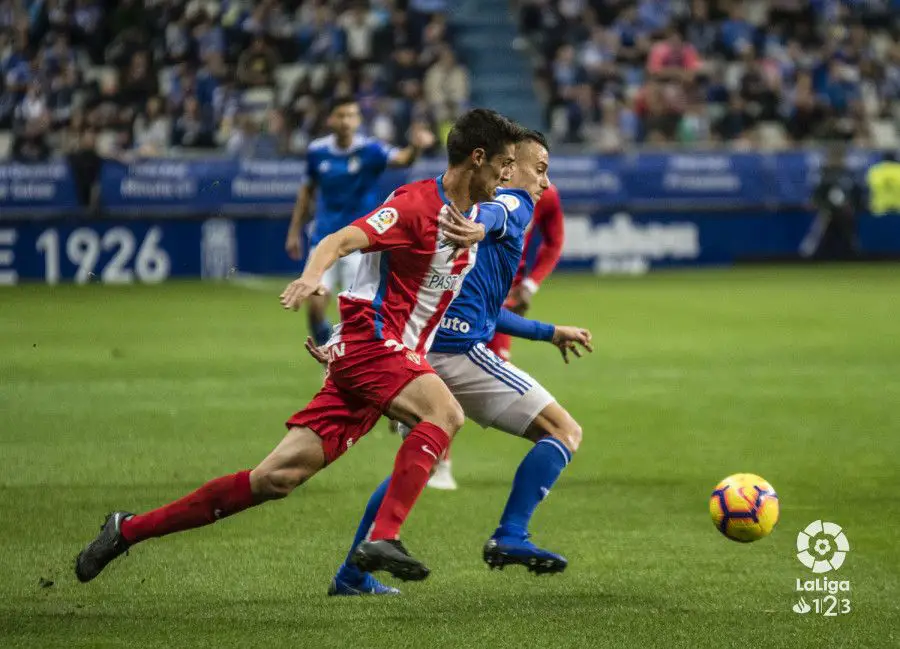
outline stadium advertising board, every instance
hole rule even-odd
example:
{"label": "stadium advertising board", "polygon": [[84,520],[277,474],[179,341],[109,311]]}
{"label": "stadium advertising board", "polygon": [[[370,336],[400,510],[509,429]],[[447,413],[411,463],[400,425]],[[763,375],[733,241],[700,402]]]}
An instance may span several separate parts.
{"label": "stadium advertising board", "polygon": [[[75,180],[65,162],[0,166],[0,282],[11,285],[21,280],[124,283],[163,281],[170,277],[225,277],[235,272],[268,274],[297,272],[298,266],[283,253],[283,239],[296,191],[306,174],[303,160],[166,160],[144,160],[133,164],[105,163],[100,174],[101,211],[106,218],[80,219]],[[817,180],[823,156],[815,151],[777,154],[640,154],[613,156],[558,156],[553,159],[552,179],[560,189],[567,217],[567,235],[562,267],[606,272],[641,272],[655,266],[735,263],[738,259],[795,256],[814,218],[808,208],[810,192]],[[862,216],[857,224],[864,252],[877,254],[900,254],[900,218]],[[388,170],[378,189],[384,196],[405,181],[437,175],[445,164],[440,160],[422,160],[410,171]],[[849,166],[862,174],[878,156],[858,151],[847,158]]]}

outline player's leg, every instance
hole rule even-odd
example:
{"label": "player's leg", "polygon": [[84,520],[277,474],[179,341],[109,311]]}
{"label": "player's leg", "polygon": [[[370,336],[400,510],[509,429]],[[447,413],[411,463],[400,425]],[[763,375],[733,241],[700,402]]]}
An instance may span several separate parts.
{"label": "player's leg", "polygon": [[325,455],[321,438],[307,428],[292,428],[275,450],[255,468],[217,478],[177,500],[146,513],[135,515],[122,511],[114,512],[108,516],[98,536],[76,558],[76,575],[80,581],[87,582],[96,577],[108,563],[135,544],[146,540],[208,525],[266,501],[285,497],[295,488],[307,480],[325,465]]}
{"label": "player's leg", "polygon": [[519,564],[527,566],[529,570],[540,573],[560,572],[566,568],[568,561],[559,554],[537,547],[529,539],[529,524],[538,505],[547,497],[563,470],[570,462],[581,441],[582,433],[580,426],[560,404],[554,401],[542,409],[526,429],[524,436],[536,443],[523,459],[515,474],[511,491],[501,517],[499,526],[485,545],[484,560],[492,567],[502,567],[508,564]]}
{"label": "player's leg", "polygon": [[392,595],[401,593],[398,589],[387,586],[379,582],[369,573],[364,573],[356,566],[351,561],[358,545],[365,540],[371,528],[378,510],[380,507],[390,482],[390,476],[382,481],[370,496],[348,553],[343,563],[339,568],[328,589],[328,594],[332,596],[383,595]]}
{"label": "player's leg", "polygon": [[353,556],[353,563],[364,571],[387,570],[396,577],[415,580],[424,579],[430,573],[425,566],[410,556],[398,539],[400,528],[424,488],[434,464],[449,446],[452,438],[464,422],[464,414],[459,404],[438,376],[429,372],[418,376],[403,387],[391,401],[386,410],[386,415],[409,425],[411,429],[398,450],[390,483],[374,521],[369,541],[360,544]]}
{"label": "player's leg", "polygon": [[453,475],[452,469],[451,448],[448,449],[435,465],[432,474],[427,483],[428,487],[435,489],[447,491],[452,491],[458,489],[458,484]]}
{"label": "player's leg", "polygon": [[511,495],[498,530],[485,546],[485,560],[498,567],[510,563],[523,563],[530,566],[533,558],[536,562],[535,570],[560,571],[567,563],[563,557],[536,547],[528,539],[528,523],[541,497],[548,492],[580,442],[581,431],[577,424],[555,400],[552,395],[531,376],[513,364],[504,361],[480,344],[463,355],[429,354],[429,361],[462,405],[467,416],[485,428],[490,427],[537,442],[523,460],[516,474]]}

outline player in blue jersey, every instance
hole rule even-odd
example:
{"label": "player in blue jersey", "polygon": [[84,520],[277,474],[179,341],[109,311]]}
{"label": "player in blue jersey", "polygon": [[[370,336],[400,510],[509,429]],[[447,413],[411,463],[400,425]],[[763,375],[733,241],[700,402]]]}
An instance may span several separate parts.
{"label": "player in blue jersey", "polygon": [[[519,563],[538,573],[561,572],[568,564],[564,557],[537,547],[529,541],[528,524],[537,505],[547,494],[581,441],[581,428],[547,391],[529,375],[486,349],[496,330],[520,337],[551,342],[560,348],[567,363],[569,351],[579,355],[578,343],[591,350],[589,331],[573,327],[560,327],[527,320],[501,308],[521,259],[524,236],[536,201],[549,184],[547,174],[549,162],[546,141],[539,133],[531,133],[517,149],[517,169],[510,183],[525,190],[502,190],[493,202],[479,204],[479,209],[502,209],[508,221],[502,236],[486,239],[479,245],[477,261],[445,315],[427,358],[440,377],[444,380],[468,417],[486,428],[491,427],[536,442],[516,473],[511,493],[499,525],[484,547],[484,559],[492,568]],[[399,592],[362,573],[354,564],[354,558],[365,551],[365,539],[390,480],[385,480],[372,494],[348,556],[329,587],[330,595],[390,594]],[[307,341],[311,353],[322,363],[324,354]]]}
{"label": "player in blue jersey", "polygon": [[[307,150],[307,180],[299,189],[288,231],[285,248],[291,259],[299,260],[301,255],[301,237],[308,222],[314,218],[309,242],[311,250],[325,237],[339,230],[377,206],[376,183],[387,167],[407,167],[413,164],[422,150],[434,145],[434,136],[427,128],[416,126],[411,130],[409,147],[399,149],[357,133],[361,125],[360,109],[356,100],[349,97],[339,97],[332,101],[328,122],[332,134],[312,141]],[[331,294],[338,285],[345,291],[355,278],[362,254],[356,252],[341,259],[322,277],[322,284]],[[315,295],[308,300],[309,327],[313,338],[320,344],[324,344],[332,332],[326,317],[328,295]]]}

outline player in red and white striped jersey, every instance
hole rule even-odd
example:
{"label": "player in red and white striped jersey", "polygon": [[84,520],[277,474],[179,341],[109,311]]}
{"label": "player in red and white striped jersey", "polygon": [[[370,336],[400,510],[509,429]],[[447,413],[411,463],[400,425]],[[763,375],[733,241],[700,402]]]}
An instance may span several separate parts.
{"label": "player in red and white striped jersey", "polygon": [[[475,109],[460,117],[448,137],[448,170],[440,177],[400,187],[382,207],[322,240],[308,261],[302,276],[290,284],[280,297],[284,308],[297,310],[307,298],[322,291],[322,276],[338,259],[358,250],[366,254],[352,289],[338,296],[342,321],[329,343],[329,364],[324,386],[306,407],[287,420],[288,434],[257,467],[213,480],[179,500],[136,516],[124,510],[110,513],[99,534],[76,558],[76,576],[83,582],[95,578],[109,562],[140,541],[202,526],[266,501],[284,497],[336,459],[367,433],[384,414],[413,428],[398,451],[391,483],[374,523],[369,541],[360,545],[353,560],[362,571],[385,570],[402,579],[425,579],[430,570],[410,556],[398,539],[400,527],[427,482],[430,471],[464,421],[463,409],[424,358],[436,329],[469,269],[474,265],[478,242],[488,236],[502,239],[506,232],[507,209],[497,201],[480,207],[479,202],[490,201],[501,184],[509,180],[515,160],[515,146],[524,136],[523,129],[491,110]],[[360,590],[386,588],[369,575]]]}

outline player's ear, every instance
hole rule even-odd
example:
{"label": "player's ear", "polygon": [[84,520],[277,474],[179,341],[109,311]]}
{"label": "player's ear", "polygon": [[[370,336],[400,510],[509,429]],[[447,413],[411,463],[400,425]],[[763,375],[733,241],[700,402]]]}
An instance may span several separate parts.
{"label": "player's ear", "polygon": [[474,149],[471,154],[470,158],[472,163],[474,167],[479,168],[486,162],[486,153],[484,149],[479,147]]}

